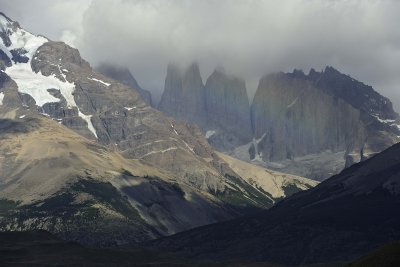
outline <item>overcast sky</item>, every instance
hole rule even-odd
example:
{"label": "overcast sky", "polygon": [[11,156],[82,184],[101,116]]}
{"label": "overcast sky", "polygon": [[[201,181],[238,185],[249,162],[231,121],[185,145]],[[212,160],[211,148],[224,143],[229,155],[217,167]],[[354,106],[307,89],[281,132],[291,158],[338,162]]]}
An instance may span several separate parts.
{"label": "overcast sky", "polygon": [[372,86],[378,91],[392,99],[398,111],[400,108],[400,1],[394,0],[379,1],[375,0],[278,0],[274,1],[246,0],[79,0],[0,0],[0,9],[28,30],[45,35],[54,40],[62,40],[78,48],[83,56],[93,65],[103,62],[109,62],[128,66],[143,88],[156,92],[162,92],[168,62],[173,61],[184,65],[194,61],[199,62],[204,81],[216,66],[223,66],[229,73],[245,77],[250,95],[255,91],[258,81],[264,74],[277,71],[290,71],[296,67],[308,71],[312,67],[318,70],[330,65]]}

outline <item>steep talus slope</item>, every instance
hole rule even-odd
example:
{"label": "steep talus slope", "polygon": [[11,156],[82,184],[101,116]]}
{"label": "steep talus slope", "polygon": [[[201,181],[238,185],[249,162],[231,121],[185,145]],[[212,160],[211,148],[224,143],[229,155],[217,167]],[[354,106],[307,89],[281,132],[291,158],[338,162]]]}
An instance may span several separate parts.
{"label": "steep talus slope", "polygon": [[[146,104],[135,89],[93,71],[89,63],[82,59],[78,51],[61,42],[55,42],[28,32],[7,17],[0,15],[1,24],[2,52],[0,79],[0,116],[3,121],[0,133],[4,135],[2,146],[8,157],[3,159],[1,197],[5,204],[5,223],[2,229],[30,229],[43,228],[67,237],[89,243],[102,239],[99,243],[136,241],[174,233],[198,226],[228,219],[269,207],[275,202],[268,192],[262,192],[235,173],[224,160],[217,155],[204,137],[198,127],[172,119]],[[109,220],[96,220],[98,211],[93,211],[93,204],[95,209],[111,213],[124,222],[123,227]],[[183,82],[184,87],[198,76],[198,69],[193,65]],[[110,153],[121,160],[117,163],[107,162]],[[29,128],[31,118],[41,120],[36,126]],[[11,136],[20,127],[29,127],[19,135]],[[79,209],[89,206],[88,214],[79,214]],[[91,195],[88,201],[82,196],[83,205],[75,196]],[[78,223],[83,220],[88,227],[81,231]],[[11,148],[4,140],[16,137]],[[71,129],[76,133],[72,139],[80,144],[70,143]],[[116,228],[121,228],[120,235],[113,235]],[[74,228],[66,228],[70,219]],[[127,207],[123,211],[117,210],[118,206]],[[95,220],[97,224],[89,225],[91,220]],[[98,158],[99,153],[107,156]],[[145,233],[136,236],[137,231]],[[13,155],[23,155],[16,159]],[[87,239],[84,232],[90,233]],[[61,135],[65,131],[68,136]],[[125,234],[131,230],[133,234]]]}
{"label": "steep talus slope", "polygon": [[137,91],[138,91],[141,97],[148,105],[153,106],[151,93],[150,92],[146,90],[141,88],[136,80],[132,75],[128,68],[125,68],[116,66],[109,64],[103,63],[96,68],[97,71],[102,74],[133,88]]}
{"label": "steep talus slope", "polygon": [[184,252],[193,257],[208,259],[235,259],[255,261],[265,261],[295,265],[310,263],[344,261],[352,260],[384,244],[400,239],[400,216],[397,211],[400,203],[400,145],[396,144],[383,152],[365,161],[354,165],[311,189],[297,194],[284,200],[269,210],[256,215],[213,225],[203,227],[153,242],[153,246],[174,251]]}
{"label": "steep talus slope", "polygon": [[262,191],[268,192],[273,199],[282,199],[300,191],[309,189],[317,185],[319,182],[297,176],[273,171],[256,165],[242,161],[222,153],[217,152],[219,156],[227,162],[232,169],[250,184]]}

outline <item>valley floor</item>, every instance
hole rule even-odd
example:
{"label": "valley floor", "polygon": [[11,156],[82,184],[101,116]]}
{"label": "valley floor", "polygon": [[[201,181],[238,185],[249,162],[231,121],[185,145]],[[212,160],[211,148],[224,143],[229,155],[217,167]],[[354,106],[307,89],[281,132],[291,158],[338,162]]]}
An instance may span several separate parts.
{"label": "valley floor", "polygon": [[[159,267],[163,266],[188,267],[223,267],[227,266],[238,267],[283,267],[283,265],[261,262],[254,263],[248,262],[201,262],[188,259],[175,254],[169,254],[140,248],[118,249],[98,249],[85,247],[73,242],[67,242],[60,239],[45,231],[33,231],[29,232],[0,232],[0,266],[140,266],[155,266]],[[327,264],[320,264],[306,265],[309,267],[337,267],[346,266],[346,263],[329,263]],[[353,266],[362,266],[356,264]],[[368,265],[371,266],[379,266],[377,265]]]}

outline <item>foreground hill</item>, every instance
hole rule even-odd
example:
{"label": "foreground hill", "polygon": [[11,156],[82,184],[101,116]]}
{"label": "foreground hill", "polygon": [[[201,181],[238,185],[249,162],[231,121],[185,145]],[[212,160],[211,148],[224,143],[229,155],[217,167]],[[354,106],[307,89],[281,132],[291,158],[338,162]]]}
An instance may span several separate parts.
{"label": "foreground hill", "polygon": [[400,266],[400,245],[399,241],[394,243],[388,244],[378,249],[371,252],[357,260],[348,265],[348,267],[385,267]]}
{"label": "foreground hill", "polygon": [[153,245],[159,248],[185,253],[191,257],[218,260],[230,259],[256,261],[264,261],[295,265],[309,263],[344,261],[352,260],[382,245],[392,241],[400,240],[400,216],[398,209],[400,202],[400,145],[398,144],[361,163],[356,164],[307,191],[301,192],[284,200],[271,209],[256,215],[226,222],[203,227],[155,241]]}
{"label": "foreground hill", "polygon": [[14,232],[0,233],[0,265],[3,266],[105,266],[125,266],[146,267],[150,266],[161,267],[223,267],[227,266],[236,267],[280,267],[276,264],[260,263],[232,262],[205,262],[182,258],[181,256],[167,253],[161,253],[140,248],[131,248],[122,250],[112,249],[97,249],[84,247],[76,243],[63,241],[45,231],[31,231],[29,232]]}

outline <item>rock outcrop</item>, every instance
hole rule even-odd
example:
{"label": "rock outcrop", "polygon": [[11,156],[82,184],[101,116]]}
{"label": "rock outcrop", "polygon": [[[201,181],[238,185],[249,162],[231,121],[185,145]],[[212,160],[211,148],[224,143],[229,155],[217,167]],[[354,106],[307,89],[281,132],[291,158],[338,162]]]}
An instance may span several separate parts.
{"label": "rock outcrop", "polygon": [[137,91],[141,97],[145,102],[151,106],[153,106],[151,93],[147,90],[141,88],[136,80],[133,76],[128,68],[124,67],[120,67],[109,64],[103,64],[99,65],[96,69],[98,72],[115,80],[121,82],[121,83],[126,85]]}
{"label": "rock outcrop", "polygon": [[309,75],[300,75],[305,79],[309,80],[318,88],[330,95],[341,98],[350,104],[355,108],[365,113],[377,116],[383,120],[395,120],[399,118],[399,116],[393,109],[391,101],[377,92],[370,86],[358,81],[347,75],[341,73],[332,67],[327,66],[324,71],[318,72],[311,68]]}
{"label": "rock outcrop", "polygon": [[180,70],[176,65],[169,64],[167,70],[167,75],[165,81],[165,88],[158,107],[162,111],[171,116],[179,120],[183,120],[197,125],[203,128],[206,124],[206,106],[205,91],[198,64],[193,63],[184,71]]}
{"label": "rock outcrop", "polygon": [[205,86],[203,84],[197,64],[193,64],[184,71],[181,71],[177,66],[170,64],[168,67],[165,88],[159,107],[160,110],[177,119],[196,124],[200,127],[211,144],[216,148],[222,151],[229,151],[236,147],[247,143],[251,141],[253,136],[251,127],[250,118],[249,103],[244,80],[227,74],[222,70],[215,70],[207,80]]}
{"label": "rock outcrop", "polygon": [[[266,166],[280,171],[321,180],[339,172],[344,168],[369,157],[399,141],[400,129],[399,115],[394,111],[390,100],[382,96],[370,87],[330,67],[321,72],[312,71],[307,75],[298,69],[291,73],[279,73],[267,75],[260,80],[259,86],[250,108],[244,80],[226,74],[220,70],[214,71],[203,87],[197,65],[192,65],[183,76],[176,66],[169,65],[163,98],[159,108],[179,120],[195,123],[199,125],[212,147],[243,160]],[[183,84],[184,76],[187,82],[190,77],[196,77],[194,81]],[[197,73],[189,76],[188,73]]]}
{"label": "rock outcrop", "polygon": [[[264,162],[277,162],[282,170],[308,176],[317,179],[323,179],[354,163],[365,159],[385,149],[398,141],[397,135],[399,131],[396,122],[398,115],[394,112],[390,101],[380,95],[371,88],[327,66],[324,72],[318,73],[313,70],[307,75],[297,70],[292,73],[280,73],[268,75],[262,78],[251,107],[252,124],[256,141],[249,145],[250,159],[258,159]],[[307,162],[311,160],[325,167],[320,170],[313,170],[313,173],[305,173],[290,162]],[[303,158],[307,155],[315,155],[307,158]],[[321,162],[325,156],[326,162]]]}
{"label": "rock outcrop", "polygon": [[248,97],[244,80],[238,78],[233,76],[230,76],[219,70],[215,70],[207,80],[205,87],[206,93],[207,125],[205,130],[209,133],[208,140],[213,146],[222,151],[228,151],[237,146],[245,144],[251,141],[253,136],[250,120],[249,103]]}
{"label": "rock outcrop", "polygon": [[360,112],[341,99],[330,96],[319,90],[306,80],[293,78],[283,73],[267,75],[261,80],[252,105],[252,120],[255,138],[259,140],[257,143],[259,156],[265,161],[275,161],[320,152],[324,150],[339,151],[351,150],[355,147],[360,147],[356,140],[363,140],[363,129],[360,124]]}

